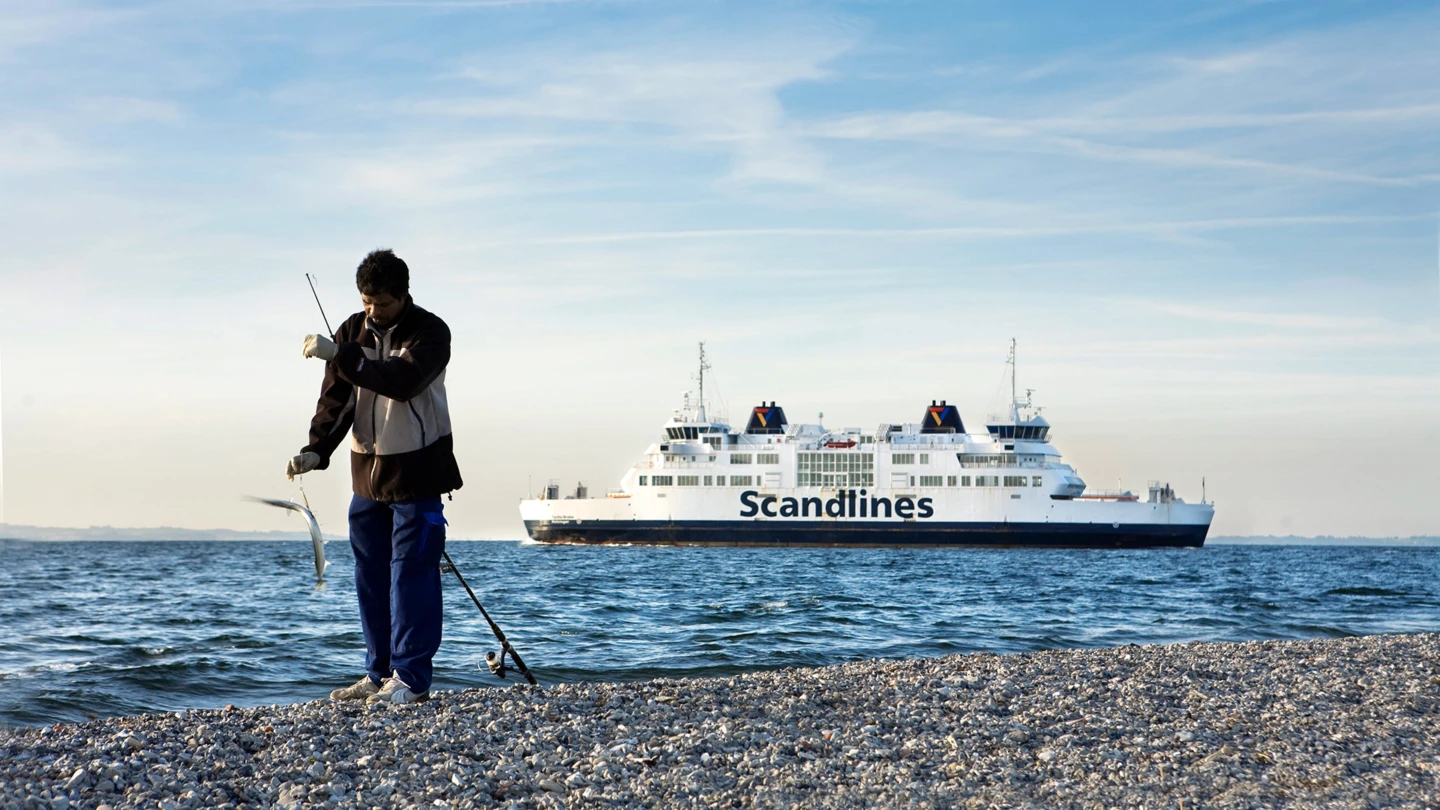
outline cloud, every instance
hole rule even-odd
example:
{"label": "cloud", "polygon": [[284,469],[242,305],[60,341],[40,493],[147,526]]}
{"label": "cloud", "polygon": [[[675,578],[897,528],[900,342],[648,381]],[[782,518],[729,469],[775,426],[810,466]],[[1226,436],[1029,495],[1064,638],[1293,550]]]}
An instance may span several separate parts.
{"label": "cloud", "polygon": [[30,0],[18,0],[7,4],[6,12],[0,16],[0,61],[19,59],[27,50],[59,44],[112,26],[117,23],[142,18],[147,13],[145,9],[109,9],[88,7],[59,0],[51,2],[34,2]]}
{"label": "cloud", "polygon": [[371,9],[399,9],[423,11],[454,11],[496,9],[532,6],[591,4],[624,4],[635,0],[244,0],[230,5],[231,9],[284,12],[366,10]]}
{"label": "cloud", "polygon": [[963,241],[1058,237],[1094,234],[1140,234],[1171,235],[1229,230],[1332,225],[1360,225],[1428,219],[1430,215],[1402,215],[1398,216],[1311,216],[1265,217],[1072,225],[1050,225],[1039,223],[1029,226],[999,227],[837,228],[789,227],[620,232],[546,236],[470,243],[471,248],[536,245],[594,244],[632,242],[651,242],[763,238],[891,240],[926,239]]}
{"label": "cloud", "polygon": [[126,96],[94,96],[75,99],[72,103],[73,110],[84,115],[91,124],[101,121],[114,124],[145,123],[177,123],[185,118],[178,103],[166,100]]}
{"label": "cloud", "polygon": [[744,182],[815,183],[826,171],[820,155],[789,131],[786,111],[778,96],[783,88],[827,77],[826,65],[853,45],[854,33],[835,27],[779,27],[761,35],[720,30],[703,40],[672,44],[652,30],[629,46],[580,55],[540,47],[520,55],[502,52],[473,57],[461,73],[475,82],[468,94],[417,102],[411,107],[417,114],[517,121],[547,121],[578,126],[619,125],[630,135],[650,129],[677,137],[670,145],[702,150],[724,149],[734,156],[728,180]]}
{"label": "cloud", "polygon": [[1375,317],[1322,314],[1259,312],[1247,311],[1243,308],[1220,308],[1161,301],[1151,301],[1144,304],[1161,312],[1190,319],[1221,323],[1230,323],[1277,327],[1287,329],[1338,331],[1372,330],[1384,326],[1384,320]]}
{"label": "cloud", "polygon": [[[817,137],[858,140],[902,140],[935,141],[944,136],[967,136],[962,145],[977,147],[976,137],[988,140],[993,148],[1010,148],[1026,151],[1045,151],[1110,162],[1146,163],[1179,168],[1221,168],[1249,172],[1261,172],[1314,179],[1388,186],[1405,186],[1420,183],[1421,177],[1385,177],[1249,158],[1218,155],[1195,149],[1108,144],[1076,137],[1057,135],[1053,131],[1069,129],[1096,132],[1178,132],[1179,119],[1171,119],[1166,128],[1141,120],[1138,126],[1126,128],[1124,121],[1108,120],[1087,121],[1076,118],[1027,120],[929,111],[888,115],[867,114],[810,127],[807,132]],[[1424,110],[1426,115],[1440,115],[1440,105],[1426,105],[1411,111]],[[1395,120],[1378,114],[1369,120]],[[1322,120],[1322,114],[1314,114],[1311,120]]]}
{"label": "cloud", "polygon": [[0,173],[16,174],[38,174],[56,170],[89,167],[108,162],[107,158],[78,145],[47,127],[31,124],[12,124],[0,128]]}

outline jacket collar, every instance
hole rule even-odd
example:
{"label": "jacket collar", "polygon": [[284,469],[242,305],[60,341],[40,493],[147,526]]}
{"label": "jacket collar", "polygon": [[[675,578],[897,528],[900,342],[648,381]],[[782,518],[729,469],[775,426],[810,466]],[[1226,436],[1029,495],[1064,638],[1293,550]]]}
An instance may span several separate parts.
{"label": "jacket collar", "polygon": [[378,338],[382,338],[391,333],[404,322],[408,315],[414,310],[415,306],[412,298],[407,292],[407,296],[403,310],[392,325],[382,328],[374,324],[367,316],[364,320],[365,328]]}

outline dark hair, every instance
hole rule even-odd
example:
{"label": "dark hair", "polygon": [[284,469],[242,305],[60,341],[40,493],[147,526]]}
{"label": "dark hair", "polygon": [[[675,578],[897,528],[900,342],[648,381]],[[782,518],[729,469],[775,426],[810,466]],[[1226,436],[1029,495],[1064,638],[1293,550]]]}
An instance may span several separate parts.
{"label": "dark hair", "polygon": [[368,254],[357,268],[356,283],[361,294],[371,296],[387,293],[398,299],[403,299],[408,295],[409,275],[407,264],[389,249],[377,249]]}

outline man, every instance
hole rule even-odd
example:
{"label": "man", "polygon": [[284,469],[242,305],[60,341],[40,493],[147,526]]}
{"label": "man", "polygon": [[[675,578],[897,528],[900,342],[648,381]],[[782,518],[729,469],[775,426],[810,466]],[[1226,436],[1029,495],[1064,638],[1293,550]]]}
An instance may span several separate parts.
{"label": "man", "polygon": [[356,280],[364,310],[349,317],[331,339],[316,334],[305,337],[303,354],[327,363],[319,400],[307,444],[287,465],[288,478],[328,467],[331,455],[353,425],[350,460],[354,496],[349,511],[350,539],[356,563],[355,576],[366,655],[367,674],[350,687],[333,690],[331,699],[397,703],[425,701],[432,681],[432,660],[441,643],[442,605],[439,563],[444,548],[445,524],[440,496],[463,486],[454,452],[443,378],[451,354],[449,329],[440,318],[416,306],[410,297],[408,266],[390,250],[375,250],[359,264]]}

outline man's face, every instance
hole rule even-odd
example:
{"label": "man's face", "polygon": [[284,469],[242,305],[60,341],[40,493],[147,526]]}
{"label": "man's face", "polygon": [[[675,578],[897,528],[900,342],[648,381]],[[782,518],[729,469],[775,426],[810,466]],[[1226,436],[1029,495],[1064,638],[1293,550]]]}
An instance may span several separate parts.
{"label": "man's face", "polygon": [[364,310],[369,320],[377,326],[383,328],[392,326],[401,313],[404,306],[404,299],[395,297],[387,292],[382,292],[375,295],[362,294],[361,298]]}

